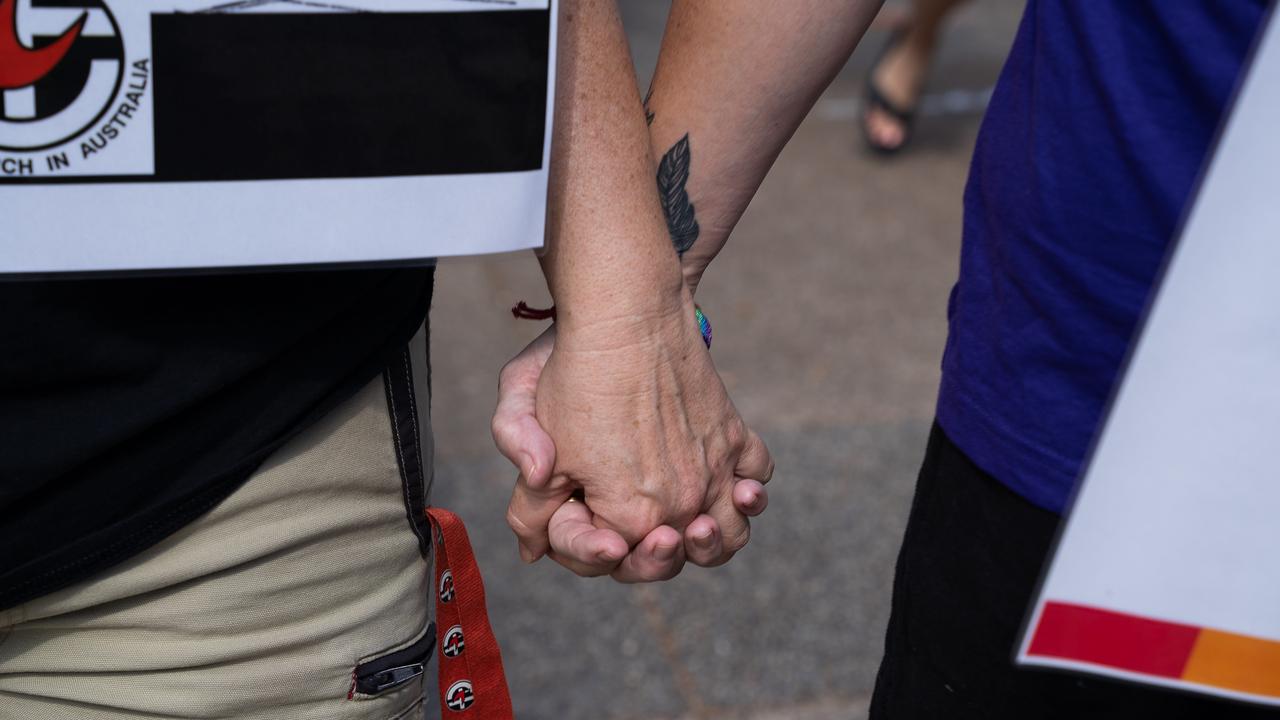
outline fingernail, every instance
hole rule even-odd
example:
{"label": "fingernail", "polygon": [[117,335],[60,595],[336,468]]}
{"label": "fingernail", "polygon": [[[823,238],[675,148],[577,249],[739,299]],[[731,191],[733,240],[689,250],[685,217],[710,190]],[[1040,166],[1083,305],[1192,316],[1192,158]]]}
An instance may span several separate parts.
{"label": "fingernail", "polygon": [[695,545],[702,549],[709,549],[713,544],[713,538],[714,532],[710,529],[694,534],[693,538]]}
{"label": "fingernail", "polygon": [[526,453],[521,453],[522,462],[521,467],[526,479],[527,480],[532,477],[537,468],[531,456]]}
{"label": "fingernail", "polygon": [[537,558],[533,551],[532,551],[522,544],[519,547],[519,553],[523,562],[530,564],[534,562]]}
{"label": "fingernail", "polygon": [[597,557],[599,560],[605,563],[614,563],[621,559],[609,550],[605,549],[598,552]]}
{"label": "fingernail", "polygon": [[661,544],[655,547],[654,554],[659,561],[668,561],[674,558],[678,547],[674,545],[661,545]]}
{"label": "fingernail", "polygon": [[747,503],[747,508],[755,508],[759,505],[761,500],[761,496],[757,493],[753,493]]}

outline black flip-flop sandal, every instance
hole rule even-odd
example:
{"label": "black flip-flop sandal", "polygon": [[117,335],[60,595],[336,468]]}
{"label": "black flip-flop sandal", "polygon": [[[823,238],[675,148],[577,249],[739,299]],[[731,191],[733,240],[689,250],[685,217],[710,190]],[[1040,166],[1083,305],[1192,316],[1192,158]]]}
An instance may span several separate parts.
{"label": "black flip-flop sandal", "polygon": [[[862,112],[859,118],[859,125],[868,148],[877,154],[892,155],[902,150],[911,140],[915,115],[915,108],[903,109],[885,97],[876,85],[874,79],[875,71],[888,53],[898,45],[907,32],[904,27],[893,32],[872,63],[864,84],[864,103]],[[871,109],[878,109],[891,117],[903,127],[903,137],[901,142],[895,146],[882,145],[871,136],[867,124],[867,115]]]}

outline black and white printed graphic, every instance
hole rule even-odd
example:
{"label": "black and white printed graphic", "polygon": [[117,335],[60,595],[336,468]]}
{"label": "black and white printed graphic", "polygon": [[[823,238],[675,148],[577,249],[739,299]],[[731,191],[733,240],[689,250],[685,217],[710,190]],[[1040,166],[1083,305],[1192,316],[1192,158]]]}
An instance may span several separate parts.
{"label": "black and white printed graphic", "polygon": [[460,680],[455,682],[446,690],[445,697],[446,706],[451,710],[460,712],[470,707],[474,703],[475,699],[472,683],[468,680]]}
{"label": "black and white printed graphic", "polygon": [[455,657],[461,654],[465,648],[464,635],[460,625],[454,625],[445,633],[444,640],[441,647],[443,654],[447,657]]}
{"label": "black and white printed graphic", "polygon": [[[540,244],[543,208],[529,208],[530,200],[544,194],[551,105],[554,14],[548,0],[0,0],[0,211],[13,220],[0,240],[0,273],[381,261],[513,249]],[[231,240],[257,231],[254,243]]]}
{"label": "black and white printed graphic", "polygon": [[[124,75],[125,56],[119,28],[109,9],[99,0],[87,0],[72,4],[42,0],[0,0],[0,150],[12,153],[34,152],[58,147],[84,134],[108,113],[119,92]],[[8,170],[5,175],[19,174],[18,170]]]}
{"label": "black and white printed graphic", "polygon": [[441,603],[449,603],[455,598],[455,589],[453,575],[450,569],[446,569],[440,576],[438,590]]}

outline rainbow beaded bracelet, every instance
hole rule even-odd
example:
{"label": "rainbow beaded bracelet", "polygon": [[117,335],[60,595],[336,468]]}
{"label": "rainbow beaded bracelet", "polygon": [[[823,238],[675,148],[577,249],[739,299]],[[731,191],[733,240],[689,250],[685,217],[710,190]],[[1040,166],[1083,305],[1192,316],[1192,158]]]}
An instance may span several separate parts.
{"label": "rainbow beaded bracelet", "polygon": [[700,332],[705,344],[709,350],[712,342],[712,329],[709,321],[699,306],[695,304],[695,316],[698,322]]}

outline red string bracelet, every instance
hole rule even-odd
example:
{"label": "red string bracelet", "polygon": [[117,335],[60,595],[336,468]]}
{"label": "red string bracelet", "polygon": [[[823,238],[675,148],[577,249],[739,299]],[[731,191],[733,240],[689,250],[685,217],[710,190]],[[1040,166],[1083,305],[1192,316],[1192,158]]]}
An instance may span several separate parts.
{"label": "red string bracelet", "polygon": [[545,309],[532,308],[523,301],[519,301],[517,305],[512,308],[512,313],[515,318],[520,319],[538,320],[555,319],[556,315],[556,310],[554,305]]}

